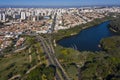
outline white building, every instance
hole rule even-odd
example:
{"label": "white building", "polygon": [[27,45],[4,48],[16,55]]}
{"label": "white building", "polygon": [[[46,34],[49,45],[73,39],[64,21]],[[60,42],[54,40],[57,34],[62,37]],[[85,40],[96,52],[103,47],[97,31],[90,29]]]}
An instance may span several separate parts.
{"label": "white building", "polygon": [[31,19],[34,21],[36,21],[36,17],[35,16]]}
{"label": "white building", "polygon": [[0,12],[0,22],[2,19],[2,14]]}
{"label": "white building", "polygon": [[0,14],[0,21],[5,21],[6,20],[6,16],[3,12],[3,14]]}
{"label": "white building", "polygon": [[24,20],[26,19],[26,16],[25,12],[21,12],[21,19]]}

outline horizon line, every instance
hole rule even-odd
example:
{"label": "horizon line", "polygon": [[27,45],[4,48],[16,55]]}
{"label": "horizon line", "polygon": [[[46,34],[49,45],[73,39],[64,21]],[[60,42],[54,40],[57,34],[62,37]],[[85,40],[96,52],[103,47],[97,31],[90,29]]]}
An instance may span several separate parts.
{"label": "horizon line", "polygon": [[6,8],[11,8],[9,7],[16,8],[20,8],[24,7],[22,8],[27,7],[32,7],[30,8],[35,7],[39,8],[42,7],[40,8],[44,7],[42,8],[46,7],[48,8],[48,7],[52,8],[50,7],[105,7],[114,6],[112,7],[116,6],[114,7],[120,7],[120,4],[117,5],[113,4],[110,4],[106,5],[47,5],[49,6],[45,5],[0,5],[0,8],[3,8],[1,7]]}

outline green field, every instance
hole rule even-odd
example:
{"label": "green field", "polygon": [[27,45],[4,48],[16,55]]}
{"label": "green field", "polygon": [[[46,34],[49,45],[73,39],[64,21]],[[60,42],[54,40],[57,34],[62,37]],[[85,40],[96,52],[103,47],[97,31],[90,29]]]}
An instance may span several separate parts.
{"label": "green field", "polygon": [[25,37],[27,38],[25,42],[26,45],[30,45],[25,49],[15,53],[11,53],[7,52],[9,53],[0,57],[0,80],[6,80],[16,75],[21,75],[19,76],[23,77],[29,69],[36,65],[40,62],[42,62],[46,63],[46,61],[44,53],[39,42],[35,42],[35,39],[32,37]]}

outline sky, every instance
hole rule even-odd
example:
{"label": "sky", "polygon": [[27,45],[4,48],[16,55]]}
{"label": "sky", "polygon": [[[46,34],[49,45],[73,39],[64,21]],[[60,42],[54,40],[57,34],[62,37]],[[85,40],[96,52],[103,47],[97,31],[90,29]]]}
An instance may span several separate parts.
{"label": "sky", "polygon": [[18,5],[33,6],[77,6],[92,5],[120,5],[120,0],[0,0],[0,6],[11,5]]}

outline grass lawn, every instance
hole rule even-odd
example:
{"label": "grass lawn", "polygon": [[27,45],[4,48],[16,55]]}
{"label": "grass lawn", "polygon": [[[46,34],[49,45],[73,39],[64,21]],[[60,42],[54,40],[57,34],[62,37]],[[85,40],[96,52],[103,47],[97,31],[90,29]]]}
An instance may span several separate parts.
{"label": "grass lawn", "polygon": [[[6,55],[10,55],[6,57],[4,56],[5,57],[0,57],[0,80],[7,80],[15,75],[21,74],[19,75],[24,76],[25,73],[32,67],[38,63],[39,63],[38,58],[39,55],[40,57],[40,61],[46,60],[44,58],[45,56],[43,52],[39,42],[32,44],[32,46],[30,46],[26,49],[19,52],[18,53],[8,54]],[[29,48],[31,49],[31,53],[29,53]],[[31,55],[31,63],[30,60],[29,55]],[[29,36],[29,42],[31,38]]]}

